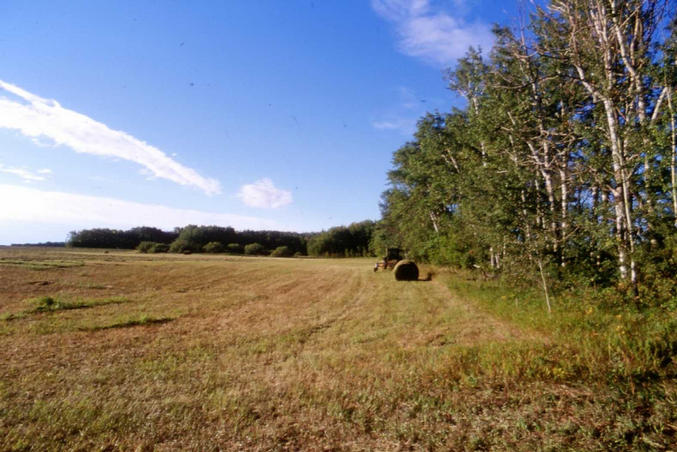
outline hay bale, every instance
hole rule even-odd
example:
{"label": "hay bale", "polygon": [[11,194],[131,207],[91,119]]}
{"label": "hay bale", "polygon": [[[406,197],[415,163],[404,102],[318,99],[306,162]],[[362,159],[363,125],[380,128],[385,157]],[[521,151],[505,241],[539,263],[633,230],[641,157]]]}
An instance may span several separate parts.
{"label": "hay bale", "polygon": [[418,280],[419,270],[417,266],[414,261],[405,259],[400,261],[395,265],[394,270],[395,279],[399,281],[413,281]]}

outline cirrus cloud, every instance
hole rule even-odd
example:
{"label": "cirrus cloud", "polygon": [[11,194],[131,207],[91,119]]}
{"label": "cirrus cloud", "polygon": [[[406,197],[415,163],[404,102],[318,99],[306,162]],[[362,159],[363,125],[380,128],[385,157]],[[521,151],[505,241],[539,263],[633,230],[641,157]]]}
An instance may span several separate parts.
{"label": "cirrus cloud", "polygon": [[14,175],[19,177],[26,182],[31,182],[42,181],[46,180],[46,176],[50,175],[52,172],[51,170],[46,168],[40,169],[35,172],[29,170],[24,168],[10,167],[0,164],[0,173],[5,173]]}
{"label": "cirrus cloud", "polygon": [[251,184],[246,184],[241,187],[236,196],[241,199],[243,203],[251,207],[268,208],[278,208],[292,203],[292,194],[288,191],[276,188],[273,183],[269,178],[264,178]]}
{"label": "cirrus cloud", "polygon": [[489,25],[484,23],[466,23],[462,17],[455,17],[443,11],[434,11],[429,0],[371,0],[372,9],[379,15],[395,25],[399,38],[399,48],[401,52],[407,55],[420,58],[437,65],[446,66],[453,65],[457,59],[465,55],[469,47],[491,48],[494,38]]}
{"label": "cirrus cloud", "polygon": [[139,164],[150,174],[156,177],[166,179],[184,186],[194,186],[209,195],[220,193],[220,185],[217,180],[203,177],[193,169],[182,165],[168,156],[159,149],[122,131],[111,129],[106,125],[78,112],[64,108],[57,101],[42,98],[16,86],[0,80],[0,89],[20,99],[16,100],[0,96],[0,128],[13,129],[35,140],[47,139],[58,145],[64,145],[79,153],[115,157]]}

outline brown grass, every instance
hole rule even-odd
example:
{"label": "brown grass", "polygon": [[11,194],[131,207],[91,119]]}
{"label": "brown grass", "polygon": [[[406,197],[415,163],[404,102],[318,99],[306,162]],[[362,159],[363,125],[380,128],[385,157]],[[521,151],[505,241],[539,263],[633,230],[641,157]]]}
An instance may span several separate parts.
{"label": "brown grass", "polygon": [[396,282],[390,272],[371,272],[371,260],[278,259],[190,255],[141,255],[123,252],[3,249],[0,256],[15,262],[83,262],[83,266],[13,265],[0,266],[0,314],[25,311],[27,299],[42,296],[76,299],[124,298],[127,302],[38,314],[0,323],[0,450],[238,450],[284,450],[523,449],[605,446],[599,435],[617,424],[592,426],[590,419],[606,422],[613,407],[606,394],[529,374],[529,363],[550,346],[548,338],[501,321],[450,295],[444,284],[433,282]]}

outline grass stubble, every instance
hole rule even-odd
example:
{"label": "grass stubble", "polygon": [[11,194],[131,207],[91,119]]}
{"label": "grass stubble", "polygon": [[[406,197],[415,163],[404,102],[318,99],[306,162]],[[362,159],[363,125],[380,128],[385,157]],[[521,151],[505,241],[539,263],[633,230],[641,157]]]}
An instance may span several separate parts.
{"label": "grass stubble", "polygon": [[[389,272],[372,273],[370,260],[279,259],[214,256],[139,255],[135,253],[11,248],[0,250],[0,375],[0,450],[559,450],[676,450],[677,400],[673,363],[655,341],[639,348],[632,340],[633,335],[653,335],[639,321],[589,311],[589,307],[558,312],[547,318],[536,302],[517,304],[501,288],[473,281],[460,274],[440,274],[431,282],[396,282]],[[83,265],[41,265],[45,262],[79,262]],[[667,343],[675,338],[669,329]]]}

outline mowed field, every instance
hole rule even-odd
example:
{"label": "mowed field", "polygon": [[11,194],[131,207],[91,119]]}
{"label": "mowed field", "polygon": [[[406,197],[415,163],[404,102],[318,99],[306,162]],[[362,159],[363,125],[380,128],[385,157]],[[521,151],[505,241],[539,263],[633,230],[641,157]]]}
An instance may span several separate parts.
{"label": "mowed field", "polygon": [[614,403],[605,406],[603,394],[529,374],[530,364],[551,346],[549,337],[497,320],[470,301],[453,296],[442,278],[417,282],[396,282],[390,272],[372,272],[373,259],[288,259],[193,255],[145,255],[132,252],[7,248],[0,251],[0,450],[440,450],[485,449],[526,450],[603,446],[593,428],[595,416],[606,419]]}

